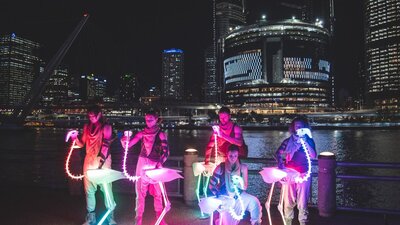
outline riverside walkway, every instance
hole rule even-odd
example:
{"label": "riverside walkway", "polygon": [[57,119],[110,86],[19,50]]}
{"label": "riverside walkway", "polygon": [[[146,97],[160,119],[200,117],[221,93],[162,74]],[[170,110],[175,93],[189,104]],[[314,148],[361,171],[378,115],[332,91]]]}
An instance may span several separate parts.
{"label": "riverside walkway", "polygon": [[[57,189],[34,187],[10,186],[4,185],[0,188],[1,210],[0,224],[5,225],[82,225],[85,215],[85,200],[84,195],[70,195],[67,189]],[[328,218],[323,218],[318,215],[317,209],[311,207],[310,212],[310,225],[400,225],[400,216],[396,215],[387,215],[368,213],[350,212],[338,211],[335,216]],[[172,208],[166,215],[166,222],[170,225],[209,225],[209,219],[199,219],[199,208],[196,206],[189,206],[185,205],[182,198],[171,198]],[[134,195],[130,194],[116,193],[115,198],[117,205],[115,212],[115,218],[119,225],[129,225],[133,224],[134,212]],[[150,225],[154,224],[155,220],[152,197],[148,196],[146,200],[146,205],[144,225]],[[103,202],[100,190],[96,194],[98,202],[96,211],[98,219],[105,211]],[[283,225],[276,205],[272,205],[271,210],[274,225]],[[263,208],[263,225],[267,225],[268,221],[266,211],[262,202]],[[245,218],[239,225],[250,225],[249,219]],[[294,220],[293,225],[298,225],[297,220]]]}

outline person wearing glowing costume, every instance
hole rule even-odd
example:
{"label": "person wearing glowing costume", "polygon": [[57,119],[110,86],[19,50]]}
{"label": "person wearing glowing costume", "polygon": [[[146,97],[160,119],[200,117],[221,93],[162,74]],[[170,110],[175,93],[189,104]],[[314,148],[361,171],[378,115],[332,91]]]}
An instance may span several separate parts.
{"label": "person wearing glowing costume", "polygon": [[[161,130],[158,124],[159,122],[159,117],[157,113],[153,111],[150,111],[145,114],[145,120],[146,126],[143,130],[139,132],[130,140],[128,140],[126,136],[121,139],[121,145],[125,147],[126,141],[129,141],[128,147],[129,148],[133,146],[141,140],[141,149],[136,168],[136,176],[140,176],[135,186],[136,196],[136,204],[135,209],[136,213],[135,220],[136,225],[142,225],[142,219],[145,207],[145,200],[148,190],[154,198],[154,208],[158,219],[163,209],[163,204],[162,193],[160,187],[157,183],[154,184],[147,180],[143,170],[162,167],[162,165],[166,160],[169,154],[167,135],[163,132]],[[166,225],[165,221],[161,221],[161,225]]]}
{"label": "person wearing glowing costume", "polygon": [[[237,225],[244,214],[244,211],[250,211],[251,225],[261,225],[262,209],[259,200],[254,196],[246,192],[248,184],[248,168],[246,164],[241,164],[238,158],[239,156],[239,148],[235,145],[228,146],[227,159],[216,167],[209,183],[209,189],[212,194],[216,196],[226,195],[235,198],[235,203],[231,210],[222,210],[220,213],[220,217],[215,224],[220,224],[221,221],[223,225]],[[236,186],[238,192],[236,192],[234,186]],[[242,179],[237,179],[236,177],[240,177]]]}
{"label": "person wearing glowing costume", "polygon": [[[226,107],[221,107],[218,114],[219,120],[218,131],[214,130],[214,134],[211,136],[208,144],[205,151],[205,164],[207,165],[210,161],[212,156],[214,156],[213,151],[217,150],[215,149],[215,143],[217,143],[218,156],[217,157],[220,162],[225,160],[228,152],[228,147],[232,144],[239,146],[244,145],[242,130],[240,126],[231,121],[230,109]],[[215,141],[215,137],[217,137],[217,141]]]}
{"label": "person wearing glowing costume", "polygon": [[[88,213],[84,225],[91,225],[96,224],[96,218],[95,214],[96,200],[95,194],[97,190],[97,184],[94,183],[88,180],[87,175],[87,171],[90,169],[111,168],[111,158],[109,150],[112,134],[112,127],[107,122],[103,115],[100,106],[95,105],[87,109],[87,115],[90,123],[84,124],[83,133],[80,140],[76,135],[72,135],[71,138],[76,141],[76,146],[80,148],[86,146],[86,154],[83,167],[84,175],[83,181],[86,197],[86,205]],[[108,201],[104,201],[107,209],[111,210],[115,209],[116,204],[113,197],[111,183],[100,185],[100,188],[106,200],[106,195],[108,195]],[[113,210],[106,220],[109,225],[117,224],[114,219]],[[103,189],[107,187],[107,191]],[[106,194],[108,190],[109,194]]]}
{"label": "person wearing glowing costume", "polygon": [[[296,134],[296,131],[302,128],[310,128],[307,118],[301,117],[295,117],[292,121],[289,127],[290,137],[284,140],[276,152],[276,157],[278,164],[278,168],[282,169],[285,168],[290,168],[295,170],[301,174],[301,176],[306,176],[307,172],[310,168],[309,168],[307,156],[304,148],[302,147],[300,139],[302,138],[308,151],[309,156],[312,160],[316,158],[316,152],[315,143],[313,139],[307,135],[300,137]],[[283,179],[282,186],[283,184],[281,195],[283,195],[283,212],[286,225],[291,225],[294,217],[294,208],[296,204],[299,211],[298,218],[300,225],[306,225],[308,221],[308,213],[309,215],[307,204],[309,197],[310,191],[311,179],[309,178],[301,182],[286,182]],[[283,160],[283,155],[285,158],[285,163]]]}

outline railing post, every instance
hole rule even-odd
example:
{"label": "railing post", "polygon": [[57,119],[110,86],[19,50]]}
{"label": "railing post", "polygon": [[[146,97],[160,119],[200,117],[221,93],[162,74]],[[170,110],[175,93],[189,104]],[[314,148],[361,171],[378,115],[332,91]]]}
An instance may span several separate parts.
{"label": "railing post", "polygon": [[184,192],[183,190],[185,204],[190,205],[196,205],[197,203],[197,199],[195,190],[196,188],[196,180],[194,176],[193,169],[192,167],[193,163],[198,161],[198,151],[194,149],[187,149],[185,150],[184,159],[184,166],[183,170],[184,176]]}
{"label": "railing post", "polygon": [[335,155],[330,152],[322,152],[318,157],[318,205],[319,215],[323,217],[329,217],[333,216],[336,210],[336,172],[335,174],[336,162]]}

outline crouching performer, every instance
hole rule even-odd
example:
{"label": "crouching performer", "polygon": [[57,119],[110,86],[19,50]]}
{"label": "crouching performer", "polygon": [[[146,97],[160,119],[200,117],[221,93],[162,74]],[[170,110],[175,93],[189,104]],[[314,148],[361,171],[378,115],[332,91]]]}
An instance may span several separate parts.
{"label": "crouching performer", "polygon": [[[112,134],[112,127],[106,121],[102,114],[101,108],[96,105],[91,107],[87,111],[87,115],[90,123],[84,125],[82,136],[80,140],[76,135],[72,135],[70,139],[75,140],[76,146],[78,148],[86,147],[86,154],[83,167],[84,175],[83,179],[86,198],[87,215],[85,225],[92,225],[96,224],[96,217],[95,213],[96,201],[95,193],[96,193],[98,184],[92,182],[88,179],[87,172],[92,169],[111,168],[111,158],[109,150]],[[116,206],[113,196],[111,183],[100,185],[100,188],[103,193],[106,208],[111,212],[106,219],[106,223],[113,225],[117,224],[114,219],[114,215],[113,211]]]}
{"label": "crouching performer", "polygon": [[[157,218],[160,216],[163,210],[163,198],[160,186],[149,179],[145,174],[145,170],[162,167],[162,165],[166,160],[169,154],[169,150],[168,146],[167,137],[165,133],[161,131],[158,123],[159,121],[159,117],[157,113],[153,111],[150,111],[145,114],[145,119],[146,127],[141,131],[140,131],[129,141],[128,148],[133,146],[141,140],[141,149],[136,168],[136,176],[140,176],[135,185],[136,197],[135,212],[136,210],[135,223],[137,225],[142,225],[142,220],[145,207],[145,200],[148,190],[154,198],[154,207]],[[123,137],[120,142],[124,147],[127,137]],[[165,221],[162,220],[160,224],[166,225]]]}
{"label": "crouching performer", "polygon": [[226,210],[217,210],[220,211],[220,217],[215,222],[215,224],[232,225],[237,225],[244,215],[245,211],[250,211],[251,225],[261,225],[262,209],[259,200],[254,196],[247,193],[246,191],[248,183],[248,170],[247,165],[243,164],[242,165],[238,159],[239,153],[239,146],[233,145],[228,146],[227,159],[216,167],[209,183],[209,189],[216,197],[224,196],[228,196],[235,201],[228,207],[225,203]]}

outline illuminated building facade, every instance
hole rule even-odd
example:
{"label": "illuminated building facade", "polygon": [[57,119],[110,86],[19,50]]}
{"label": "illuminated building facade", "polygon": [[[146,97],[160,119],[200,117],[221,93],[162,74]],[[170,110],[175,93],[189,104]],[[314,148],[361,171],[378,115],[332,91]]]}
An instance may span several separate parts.
{"label": "illuminated building facade", "polygon": [[[54,70],[52,75],[46,85],[44,93],[42,95],[42,99],[41,103],[45,106],[61,106],[61,105],[66,103],[68,99],[68,70],[66,67],[60,66],[59,65],[58,69]],[[41,74],[44,70],[44,67],[41,67],[40,70]]]}
{"label": "illuminated building facade", "polygon": [[95,76],[94,74],[90,74],[88,75],[82,75],[80,81],[80,88],[81,96],[83,101],[97,100],[101,100],[105,97],[107,82],[108,81]]}
{"label": "illuminated building facade", "polygon": [[13,33],[8,35],[0,35],[0,104],[2,107],[11,108],[19,104],[25,97],[25,96],[30,90],[32,82],[39,72],[40,60],[36,51],[40,48],[40,44],[20,37]]}
{"label": "illuminated building facade", "polygon": [[216,67],[215,69],[216,62],[216,58],[215,56],[213,47],[212,46],[206,49],[204,59],[205,57],[205,66],[204,70],[205,72],[204,89],[203,87],[204,93],[204,102],[213,103],[215,103],[219,100],[217,99],[218,89],[216,77]]}
{"label": "illuminated building facade", "polygon": [[120,102],[129,103],[131,103],[138,99],[137,98],[136,94],[138,86],[138,76],[134,74],[130,73],[129,73],[121,76],[120,83],[120,90],[119,96]]}
{"label": "illuminated building facade", "polygon": [[169,49],[163,51],[162,56],[162,83],[161,96],[164,101],[176,101],[176,100],[180,101],[183,99],[184,91],[184,52],[179,49]]}
{"label": "illuminated building facade", "polygon": [[330,110],[331,104],[331,86],[332,80],[328,48],[330,35],[326,29],[319,25],[305,23],[295,19],[285,20],[286,21],[272,22],[260,21],[256,24],[251,25],[234,30],[224,38],[224,59],[223,63],[224,75],[224,81],[225,103],[234,108],[240,108],[244,106],[248,109],[253,109],[259,113],[293,113]]}
{"label": "illuminated building facade", "polygon": [[366,94],[368,103],[378,109],[388,111],[398,112],[400,108],[400,17],[399,13],[400,5],[400,0],[369,0],[364,2],[365,6],[365,69],[367,81],[367,92]]}

